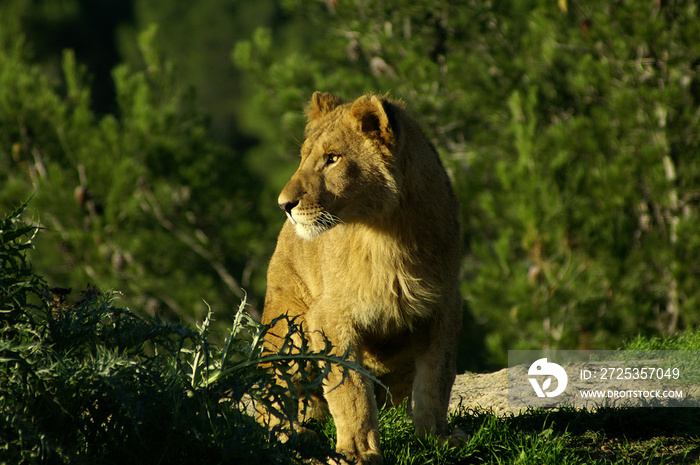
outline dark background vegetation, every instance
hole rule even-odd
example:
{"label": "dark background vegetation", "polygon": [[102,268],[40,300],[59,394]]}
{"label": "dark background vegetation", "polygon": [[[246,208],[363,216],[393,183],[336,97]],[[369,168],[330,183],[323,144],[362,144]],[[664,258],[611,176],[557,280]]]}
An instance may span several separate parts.
{"label": "dark background vegetation", "polygon": [[34,268],[54,286],[82,289],[89,283],[122,291],[119,303],[139,312],[202,322],[210,306],[220,326],[229,326],[245,290],[254,313],[262,308],[266,265],[283,219],[275,197],[295,167],[304,126],[303,109],[313,90],[329,91],[350,99],[369,90],[402,99],[437,147],[452,176],[460,200],[464,240],[462,288],[468,318],[462,367],[480,371],[505,365],[508,349],[613,349],[637,335],[666,335],[697,328],[700,323],[700,10],[692,0],[544,1],[304,1],[162,0],[4,0],[0,5],[0,211],[9,212],[32,197],[24,217],[43,227],[31,255]]}

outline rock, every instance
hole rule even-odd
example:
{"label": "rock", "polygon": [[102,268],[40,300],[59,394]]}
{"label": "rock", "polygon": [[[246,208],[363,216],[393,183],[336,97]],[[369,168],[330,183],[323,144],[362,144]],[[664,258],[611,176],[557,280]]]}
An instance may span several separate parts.
{"label": "rock", "polygon": [[509,408],[508,403],[508,368],[496,372],[483,374],[467,373],[457,376],[452,390],[449,410],[453,413],[460,405],[464,408],[489,411],[497,415],[518,414],[523,408]]}

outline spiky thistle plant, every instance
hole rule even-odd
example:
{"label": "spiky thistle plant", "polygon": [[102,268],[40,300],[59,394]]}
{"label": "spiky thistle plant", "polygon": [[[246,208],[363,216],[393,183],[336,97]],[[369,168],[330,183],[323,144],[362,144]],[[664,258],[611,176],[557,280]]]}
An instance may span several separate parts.
{"label": "spiky thistle plant", "polygon": [[[337,354],[328,342],[322,351],[312,351],[304,339],[297,336],[300,329],[293,320],[288,322],[290,330],[278,352],[264,352],[262,341],[270,327],[256,323],[245,309],[245,301],[240,304],[230,331],[221,346],[208,340],[212,313],[196,328],[139,315],[117,305],[118,293],[90,287],[82,293],[50,288],[42,278],[34,274],[26,257],[37,229],[21,221],[24,205],[0,222],[0,463],[166,463],[170,464],[217,463],[298,463],[312,458],[325,459],[334,452],[327,446],[294,436],[283,446],[270,431],[256,422],[246,409],[246,399],[253,399],[291,423],[307,392],[319,389],[332,366],[339,365],[345,370],[363,370],[343,354]],[[310,364],[317,366],[315,370],[297,370]]]}

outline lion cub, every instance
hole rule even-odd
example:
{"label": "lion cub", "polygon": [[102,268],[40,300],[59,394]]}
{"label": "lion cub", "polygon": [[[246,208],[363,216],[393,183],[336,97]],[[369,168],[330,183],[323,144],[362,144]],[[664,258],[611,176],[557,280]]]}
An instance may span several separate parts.
{"label": "lion cub", "polygon": [[[325,335],[342,354],[349,346],[352,357],[373,372],[389,388],[394,404],[406,398],[413,399],[413,421],[416,435],[446,434],[449,397],[456,372],[456,355],[462,315],[458,283],[460,244],[457,202],[448,177],[432,144],[399,104],[378,96],[365,95],[348,104],[333,95],[315,92],[306,113],[308,120],[299,167],[281,192],[278,202],[287,215],[269,266],[263,324],[283,314],[297,317],[312,345],[321,350]],[[337,451],[362,464],[381,464],[376,398],[372,382],[354,371],[343,380],[340,369],[333,369],[322,392],[337,429]],[[273,348],[287,326],[278,324],[268,336],[267,344]]]}

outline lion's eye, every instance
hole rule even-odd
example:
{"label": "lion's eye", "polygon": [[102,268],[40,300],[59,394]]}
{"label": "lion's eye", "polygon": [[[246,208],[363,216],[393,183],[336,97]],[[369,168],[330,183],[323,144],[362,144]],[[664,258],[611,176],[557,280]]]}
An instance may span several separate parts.
{"label": "lion's eye", "polygon": [[330,165],[335,163],[340,159],[340,155],[336,154],[328,154],[326,157],[326,165]]}

